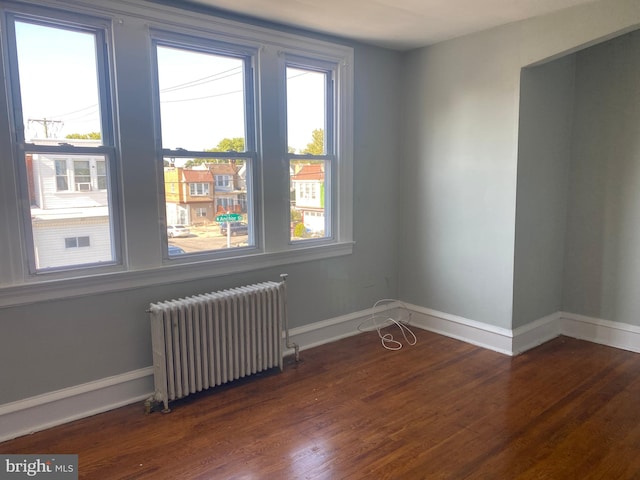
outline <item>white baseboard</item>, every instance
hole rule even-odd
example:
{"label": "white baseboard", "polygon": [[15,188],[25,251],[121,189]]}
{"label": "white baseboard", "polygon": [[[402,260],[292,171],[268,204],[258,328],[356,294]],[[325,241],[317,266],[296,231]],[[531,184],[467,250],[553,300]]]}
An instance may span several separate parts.
{"label": "white baseboard", "polygon": [[560,335],[571,337],[613,347],[640,353],[640,327],[628,324],[600,319],[564,312],[557,312],[513,330],[509,330],[426,308],[413,305],[406,305],[413,312],[412,324],[423,329],[454,338],[508,355],[517,355],[546,342]]}
{"label": "white baseboard", "polygon": [[517,355],[542,344],[562,334],[563,334],[562,321],[558,311],[521,327],[519,327],[512,331],[513,336],[511,350],[511,355]]}
{"label": "white baseboard", "polygon": [[617,348],[640,353],[640,327],[633,325],[605,320],[581,315],[564,312],[559,312],[562,324],[562,334],[567,336]]}
{"label": "white baseboard", "polygon": [[[142,402],[154,393],[153,375],[153,366],[142,369],[36,396],[6,404],[0,406],[0,442],[15,438],[134,403],[141,402],[140,411],[144,412]],[[371,309],[300,327],[290,330],[290,340],[298,345],[303,350],[358,334],[358,327],[372,315]],[[376,312],[392,309],[393,305],[377,308]],[[291,348],[286,354],[294,353]]]}
{"label": "white baseboard", "polygon": [[508,355],[512,355],[512,331],[502,328],[467,319],[462,317],[410,304],[404,304],[412,312],[411,325],[436,333]]}
{"label": "white baseboard", "polygon": [[[299,346],[301,351],[328,343],[330,343],[368,330],[372,330],[376,327],[369,321],[374,313],[374,309],[368,309],[357,312],[299,327],[295,327],[290,330],[290,340]],[[398,303],[389,303],[375,309],[375,315],[385,312],[392,311],[397,307]],[[293,349],[289,349],[285,351],[285,355],[293,354]]]}
{"label": "white baseboard", "polygon": [[[635,352],[640,352],[640,327],[563,312],[558,312],[521,327],[511,330],[490,325],[426,308],[399,302],[385,305],[376,309],[376,315],[389,310],[392,317],[402,305],[411,312],[410,325],[508,355],[516,355],[541,344],[560,335],[564,335]],[[125,405],[143,401],[153,393],[153,366],[14,402],[0,406],[0,442],[117,408]],[[290,341],[298,345],[301,351],[357,334],[364,330],[371,330],[375,327],[371,321],[373,308],[291,329]],[[292,354],[294,349],[288,349],[285,354]]]}
{"label": "white baseboard", "polygon": [[[149,367],[130,372],[40,395],[0,406],[0,442],[90,416],[143,400],[150,396],[153,391],[153,368]],[[141,415],[144,410],[141,403]]]}

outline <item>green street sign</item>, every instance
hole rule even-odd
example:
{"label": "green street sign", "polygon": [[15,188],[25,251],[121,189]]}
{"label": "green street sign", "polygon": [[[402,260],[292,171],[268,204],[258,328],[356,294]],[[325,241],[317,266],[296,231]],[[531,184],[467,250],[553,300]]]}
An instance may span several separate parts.
{"label": "green street sign", "polygon": [[231,214],[224,214],[216,216],[216,221],[220,223],[226,222],[237,221],[241,220],[243,215],[234,213],[229,213]]}

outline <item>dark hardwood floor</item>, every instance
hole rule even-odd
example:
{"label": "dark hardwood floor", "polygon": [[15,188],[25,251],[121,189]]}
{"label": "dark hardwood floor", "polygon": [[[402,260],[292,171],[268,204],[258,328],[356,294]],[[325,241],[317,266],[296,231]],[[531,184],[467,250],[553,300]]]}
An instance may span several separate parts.
{"label": "dark hardwood floor", "polygon": [[78,453],[80,479],[480,479],[640,479],[640,355],[563,337],[513,358],[417,329],[418,344],[395,352],[382,349],[375,331],[302,352],[300,365],[288,363],[283,373],[263,374],[174,402],[170,414],[154,413],[146,417],[140,403],[0,444],[0,453]]}

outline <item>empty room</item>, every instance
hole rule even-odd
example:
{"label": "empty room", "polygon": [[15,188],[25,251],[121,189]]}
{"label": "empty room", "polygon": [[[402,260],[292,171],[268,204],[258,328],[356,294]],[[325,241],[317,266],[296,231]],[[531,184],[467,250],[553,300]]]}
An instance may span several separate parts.
{"label": "empty room", "polygon": [[0,246],[0,478],[163,479],[632,479],[640,477],[640,377],[640,32],[640,3],[636,0],[329,1],[273,0],[0,0]]}

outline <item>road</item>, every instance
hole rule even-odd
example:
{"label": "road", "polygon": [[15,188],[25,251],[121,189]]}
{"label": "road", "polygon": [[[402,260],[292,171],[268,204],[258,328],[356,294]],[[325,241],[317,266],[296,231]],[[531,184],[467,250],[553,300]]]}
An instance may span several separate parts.
{"label": "road", "polygon": [[[188,253],[223,249],[227,248],[227,237],[220,235],[218,225],[211,225],[213,226],[189,227],[191,233],[189,237],[173,238],[169,238],[169,244],[178,246]],[[248,239],[247,235],[231,236],[231,247],[243,246],[247,246]]]}

